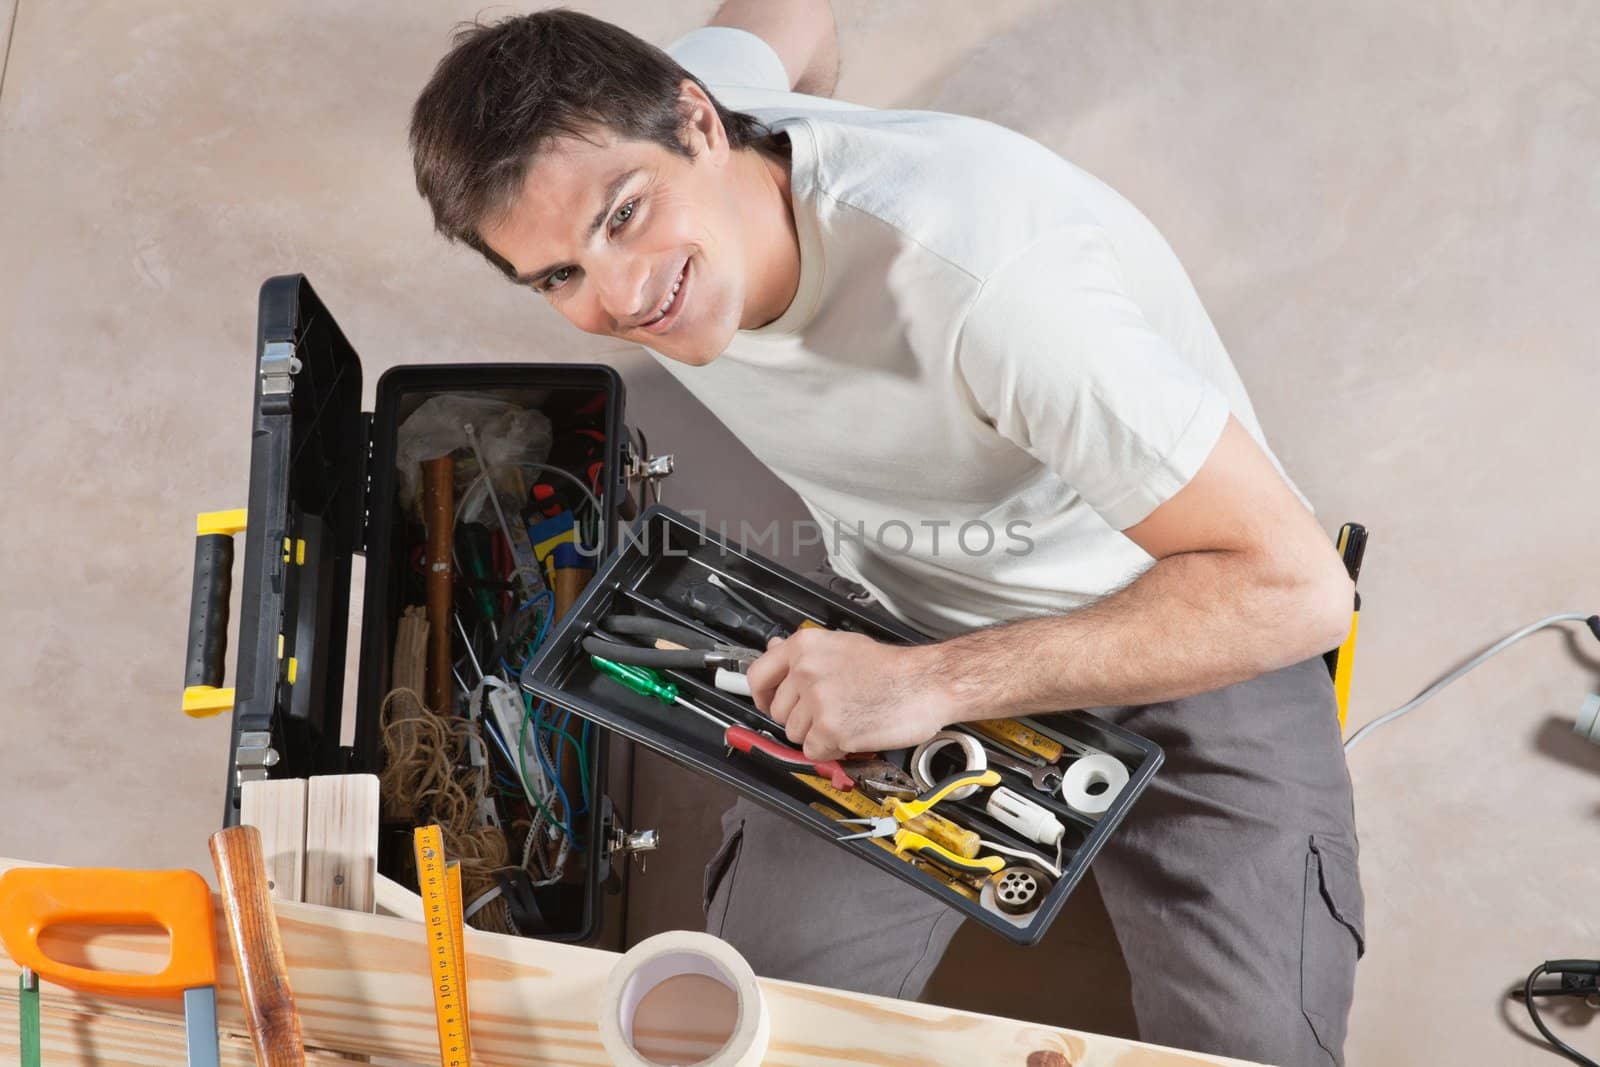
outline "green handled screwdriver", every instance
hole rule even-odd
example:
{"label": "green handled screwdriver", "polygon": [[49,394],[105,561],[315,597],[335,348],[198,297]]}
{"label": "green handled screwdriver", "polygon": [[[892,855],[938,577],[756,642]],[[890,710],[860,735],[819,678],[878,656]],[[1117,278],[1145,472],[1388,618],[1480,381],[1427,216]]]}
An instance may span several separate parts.
{"label": "green handled screwdriver", "polygon": [[[770,735],[758,732],[719,717],[680,697],[676,686],[663,680],[654,670],[619,663],[591,654],[591,662],[600,671],[634,692],[668,703],[677,703],[690,709],[722,729],[724,743],[730,748],[787,771],[817,774],[829,779],[835,788],[847,791],[855,787],[855,777],[837,760],[811,760],[802,750],[784,744]],[[859,765],[874,768],[881,765],[881,760]]]}
{"label": "green handled screwdriver", "polygon": [[656,699],[664,703],[676,703],[687,708],[721,728],[726,728],[733,725],[730,721],[722,719],[678,695],[678,689],[674,684],[665,681],[652,669],[622,664],[591,654],[591,662],[600,671],[636,693]]}

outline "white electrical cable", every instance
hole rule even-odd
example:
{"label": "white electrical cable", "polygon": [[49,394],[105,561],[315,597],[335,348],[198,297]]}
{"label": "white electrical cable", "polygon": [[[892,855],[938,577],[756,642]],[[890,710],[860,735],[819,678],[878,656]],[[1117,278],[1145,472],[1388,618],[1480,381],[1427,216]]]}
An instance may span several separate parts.
{"label": "white electrical cable", "polygon": [[[604,514],[597,495],[579,478],[571,472],[559,467],[548,464],[522,461],[505,461],[493,466],[500,467],[508,466],[554,473],[568,480],[581,491],[597,514]],[[454,520],[459,523],[461,515],[466,508],[470,497],[488,477],[488,471],[480,473],[469,485],[457,506]]]}
{"label": "white electrical cable", "polygon": [[[498,467],[510,466],[525,469],[539,470],[557,474],[571,481],[585,496],[593,509],[591,514],[596,524],[603,513],[598,497],[575,475],[565,469],[547,464],[521,461],[507,461],[494,465]],[[473,493],[486,484],[490,473],[486,470],[479,473],[463,493],[454,511],[453,525],[458,525]],[[534,577],[539,588],[545,588],[545,576],[536,570],[518,566],[514,573],[528,573]],[[457,573],[462,572],[458,549],[452,544],[452,554]],[[585,544],[598,542],[596,536],[586,536]],[[586,535],[594,533],[586,530]]]}
{"label": "white electrical cable", "polygon": [[1059,864],[1060,846],[1058,842],[1057,850],[1058,858],[1056,864],[1052,864],[1044,857],[1027,850],[1012,848],[991,840],[980,838],[980,844],[986,849],[1026,861],[1039,867],[1053,877],[1058,879],[1062,876]]}
{"label": "white electrical cable", "polygon": [[463,920],[469,920],[491,902],[504,894],[504,885],[497,882],[493,887],[481,895],[463,910]]}
{"label": "white electrical cable", "polygon": [[1544,618],[1510,634],[1430,685],[1408,702],[1382,715],[1363,726],[1345,742],[1344,748],[1347,753],[1373,731],[1411,712],[1449,685],[1497,654],[1535,632],[1560,623],[1575,621],[1585,622],[1590,616],[1582,613],[1561,613]]}

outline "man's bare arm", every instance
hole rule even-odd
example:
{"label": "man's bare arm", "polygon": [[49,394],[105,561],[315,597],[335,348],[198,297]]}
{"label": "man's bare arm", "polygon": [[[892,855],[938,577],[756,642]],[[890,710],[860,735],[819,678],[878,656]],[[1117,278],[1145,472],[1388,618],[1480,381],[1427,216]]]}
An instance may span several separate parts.
{"label": "man's bare arm", "polygon": [[726,0],[708,24],[746,30],[762,38],[776,52],[789,76],[791,88],[798,92],[816,96],[830,96],[838,80],[838,46],[835,22],[829,0]]}
{"label": "man's bare arm", "polygon": [[1203,468],[1185,488],[1126,533],[1158,562],[1125,588],[1076,613],[997,626],[929,647],[932,667],[959,718],[984,718],[1061,709],[1149,703],[1216,689],[1297,662],[1339,645],[1349,628],[1352,586],[1330,541],[1246,431],[1232,418]]}
{"label": "man's bare arm", "polygon": [[930,645],[896,647],[853,633],[803,629],[775,645],[748,671],[753,698],[812,759],[919,744],[948,723],[1049,711],[1151,703],[1220,688],[1309,658],[1338,645],[1348,631],[1354,590],[1330,541],[1243,426],[1230,419],[1217,446],[1188,485],[1126,533],[1157,561],[1129,586],[1080,611],[996,626]]}

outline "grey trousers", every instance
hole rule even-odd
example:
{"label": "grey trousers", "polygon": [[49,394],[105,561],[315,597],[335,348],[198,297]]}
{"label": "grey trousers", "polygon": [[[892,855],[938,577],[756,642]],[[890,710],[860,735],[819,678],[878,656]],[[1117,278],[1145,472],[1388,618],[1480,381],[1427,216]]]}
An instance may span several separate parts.
{"label": "grey trousers", "polygon": [[[1092,712],[1153,740],[1165,749],[1166,762],[1092,866],[1131,979],[1133,1008],[1142,1040],[1287,1067],[1341,1065],[1355,971],[1364,936],[1352,797],[1328,674],[1320,657],[1237,685],[1173,702]],[[918,997],[962,920],[960,913],[755,804],[741,800],[723,816],[724,841],[705,871],[707,929],[736,945],[760,975],[906,998]]]}

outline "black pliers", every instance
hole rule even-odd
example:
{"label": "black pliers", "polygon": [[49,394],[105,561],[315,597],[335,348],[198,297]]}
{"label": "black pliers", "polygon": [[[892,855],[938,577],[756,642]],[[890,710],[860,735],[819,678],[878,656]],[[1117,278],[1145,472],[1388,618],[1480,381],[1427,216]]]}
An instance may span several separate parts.
{"label": "black pliers", "polygon": [[[596,632],[582,639],[584,652],[627,665],[663,669],[719,669],[744,674],[761,653],[755,649],[720,642],[691,628],[647,616],[618,614],[605,617]],[[612,634],[649,640],[650,645],[641,645],[612,640]]]}

